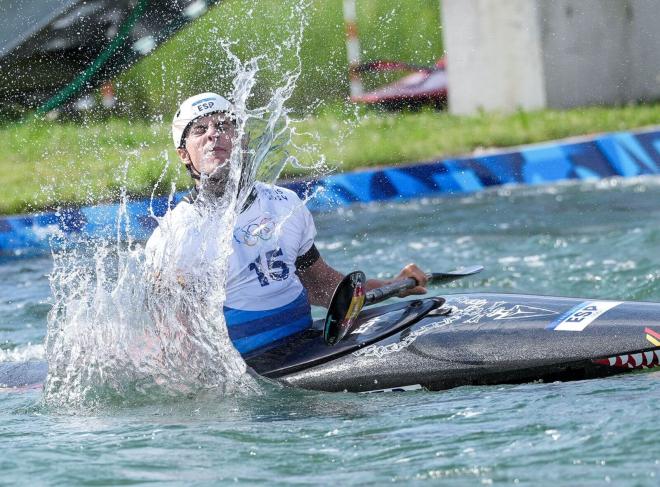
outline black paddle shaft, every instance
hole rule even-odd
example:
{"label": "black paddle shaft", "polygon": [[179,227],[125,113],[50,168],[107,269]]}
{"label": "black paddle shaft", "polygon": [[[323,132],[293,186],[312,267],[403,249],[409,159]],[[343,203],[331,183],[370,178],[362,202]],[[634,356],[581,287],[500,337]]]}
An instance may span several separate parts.
{"label": "black paddle shaft", "polygon": [[[413,288],[419,284],[414,278],[409,278],[401,281],[396,281],[368,292],[365,294],[365,304],[373,304],[382,301],[398,294],[402,291]],[[476,265],[443,273],[430,273],[426,274],[429,283],[436,284],[445,284],[453,281],[480,272],[484,266]]]}

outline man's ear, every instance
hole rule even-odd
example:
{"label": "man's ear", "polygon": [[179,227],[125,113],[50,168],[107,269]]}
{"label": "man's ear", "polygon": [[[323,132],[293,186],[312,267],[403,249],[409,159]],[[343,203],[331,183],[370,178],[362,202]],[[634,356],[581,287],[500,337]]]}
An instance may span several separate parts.
{"label": "man's ear", "polygon": [[184,148],[177,148],[177,153],[181,161],[182,162],[186,165],[191,164],[190,155],[189,157],[188,151]]}

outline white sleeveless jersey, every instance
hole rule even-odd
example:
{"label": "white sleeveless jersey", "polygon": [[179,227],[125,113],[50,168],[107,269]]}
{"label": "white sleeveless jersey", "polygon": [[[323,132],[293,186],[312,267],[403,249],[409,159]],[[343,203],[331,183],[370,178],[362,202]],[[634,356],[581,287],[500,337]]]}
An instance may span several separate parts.
{"label": "white sleeveless jersey", "polygon": [[[305,290],[296,273],[295,260],[312,248],[316,232],[311,214],[299,197],[291,190],[261,183],[255,183],[256,197],[247,209],[238,215],[231,237],[233,250],[229,258],[226,287],[225,316],[230,334],[237,349],[244,353],[311,326],[311,313]],[[192,279],[212,270],[222,250],[213,242],[222,238],[224,230],[221,217],[203,220],[193,204],[183,201],[165,215],[147,243],[145,251],[148,265],[157,270],[167,268],[180,274],[184,280]]]}

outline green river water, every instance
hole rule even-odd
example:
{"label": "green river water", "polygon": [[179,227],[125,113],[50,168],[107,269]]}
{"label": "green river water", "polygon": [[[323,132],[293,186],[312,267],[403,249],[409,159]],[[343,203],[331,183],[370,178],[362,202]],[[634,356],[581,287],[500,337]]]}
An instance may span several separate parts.
{"label": "green river water", "polygon": [[[111,406],[95,412],[58,411],[40,405],[41,389],[0,392],[0,484],[111,485],[158,483],[174,485],[213,485],[233,482],[270,485],[422,483],[460,485],[518,484],[537,485],[658,485],[660,472],[660,424],[655,419],[655,406],[660,398],[658,373],[650,372],[590,381],[458,388],[441,392],[420,391],[380,394],[319,393],[265,386],[263,395],[202,396],[130,407]],[[468,291],[510,292],[625,300],[660,301],[660,178],[561,184],[548,187],[506,187],[469,196],[358,206],[316,216],[319,249],[327,261],[344,272],[360,268],[370,275],[390,275],[410,260],[429,270],[444,271],[465,264],[484,264],[485,272],[431,292],[436,294]],[[47,313],[52,302],[47,276],[52,264],[49,257],[0,260],[0,361],[42,359]]]}

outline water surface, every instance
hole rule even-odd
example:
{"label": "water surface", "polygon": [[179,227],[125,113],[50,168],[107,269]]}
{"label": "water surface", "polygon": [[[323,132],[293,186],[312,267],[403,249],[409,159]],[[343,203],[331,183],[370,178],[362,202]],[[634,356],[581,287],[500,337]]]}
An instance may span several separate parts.
{"label": "water surface", "polygon": [[[529,485],[657,485],[660,468],[659,426],[655,416],[660,374],[651,372],[590,381],[459,388],[441,392],[420,391],[384,394],[331,394],[265,387],[266,394],[223,397],[208,395],[134,407],[111,405],[99,411],[76,414],[39,407],[40,389],[0,393],[0,427],[2,483],[15,484],[29,478],[39,483],[90,483],[111,484],[165,481],[177,484],[215,484],[220,481],[273,484],[361,484],[451,481],[454,486],[518,482]],[[389,276],[410,260],[437,272],[464,264],[484,264],[484,273],[433,291],[439,293],[472,291],[529,293],[611,299],[660,301],[658,270],[660,266],[660,178],[506,188],[464,197],[419,200],[354,207],[316,216],[319,248],[326,261],[345,272],[358,268],[373,276]],[[0,361],[43,358],[43,341],[51,298],[46,276],[51,268],[50,257],[0,260]]]}

